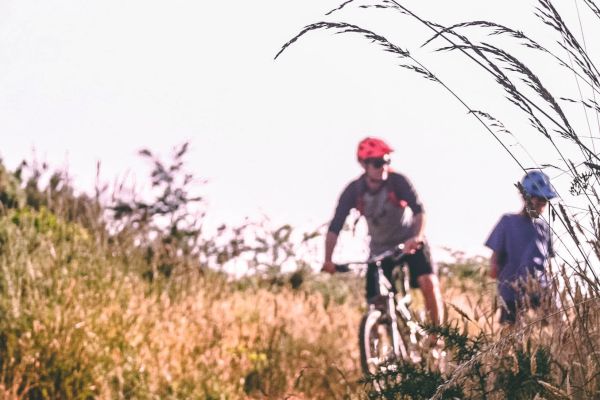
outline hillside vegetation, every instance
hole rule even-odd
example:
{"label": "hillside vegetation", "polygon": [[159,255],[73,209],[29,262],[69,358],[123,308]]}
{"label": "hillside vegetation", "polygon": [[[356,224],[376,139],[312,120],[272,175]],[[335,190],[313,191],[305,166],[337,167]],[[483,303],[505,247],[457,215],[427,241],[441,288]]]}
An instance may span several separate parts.
{"label": "hillside vegetation", "polygon": [[[141,152],[152,162],[152,183],[157,195],[145,203],[134,196],[112,195],[109,205],[101,205],[102,187],[94,198],[75,194],[64,173],[51,174],[43,168],[22,166],[14,172],[0,166],[0,398],[54,399],[97,398],[170,398],[233,399],[247,396],[279,398],[294,394],[307,398],[327,398],[350,395],[358,390],[358,350],[355,342],[361,310],[361,285],[356,278],[329,279],[309,273],[306,267],[288,275],[277,272],[275,251],[290,251],[288,240],[289,226],[275,231],[270,238],[260,237],[245,241],[242,228],[220,230],[225,244],[217,244],[219,238],[202,238],[201,213],[191,211],[192,205],[202,200],[187,193],[194,180],[180,170],[185,148],[177,148],[171,165],[165,166],[149,152]],[[256,273],[235,280],[220,271],[220,265],[243,254]],[[258,262],[257,256],[268,252],[267,261]]]}
{"label": "hillside vegetation", "polygon": [[[200,207],[203,198],[191,195],[195,180],[182,169],[186,146],[178,147],[170,164],[163,163],[147,150],[141,153],[150,160],[153,196],[146,200],[119,192],[106,196],[106,188],[99,187],[95,196],[76,195],[64,175],[25,165],[12,172],[0,166],[0,399],[213,399],[266,398],[308,399],[429,398],[437,391],[439,398],[590,398],[598,394],[596,348],[599,341],[596,307],[580,293],[576,305],[546,322],[527,315],[513,332],[501,332],[496,324],[493,282],[488,281],[484,259],[466,259],[457,253],[455,263],[441,267],[448,317],[447,325],[432,329],[446,340],[448,367],[443,371],[431,370],[425,365],[405,366],[392,376],[366,377],[361,376],[357,340],[359,319],[364,311],[362,278],[348,274],[332,277],[316,273],[294,254],[298,246],[290,241],[291,226],[270,230],[222,227],[215,237],[204,237]],[[255,273],[236,279],[220,271],[224,263],[242,257]],[[298,267],[294,273],[282,273],[277,266],[292,259]],[[373,380],[388,380],[387,391],[375,391]],[[322,239],[316,234],[304,234],[305,241]],[[418,313],[423,308],[417,300],[414,309]]]}
{"label": "hillside vegetation", "polygon": [[360,312],[353,302],[343,299],[354,295],[348,292],[329,302],[317,289],[293,289],[287,280],[275,285],[255,279],[231,282],[223,275],[209,270],[175,269],[170,278],[160,277],[151,281],[143,277],[148,265],[144,253],[135,248],[123,248],[102,239],[78,225],[60,219],[45,209],[37,211],[26,209],[7,212],[0,220],[2,281],[0,343],[2,398],[210,398],[242,398],[246,393],[279,397],[296,391],[310,398],[327,398],[333,393],[344,393],[356,387],[343,379],[357,379],[356,329]]}

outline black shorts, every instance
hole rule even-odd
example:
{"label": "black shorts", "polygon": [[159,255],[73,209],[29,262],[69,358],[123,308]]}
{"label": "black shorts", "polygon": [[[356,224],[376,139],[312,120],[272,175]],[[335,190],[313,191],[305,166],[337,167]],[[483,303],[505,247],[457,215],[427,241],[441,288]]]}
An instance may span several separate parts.
{"label": "black shorts", "polygon": [[[437,273],[436,269],[431,259],[430,247],[425,243],[415,254],[404,257],[403,262],[408,266],[409,274],[409,280],[411,288],[419,288],[418,278],[423,275]],[[379,294],[379,276],[377,272],[377,266],[371,263],[368,267],[366,277],[366,290],[367,300]],[[383,260],[381,267],[387,279],[392,283],[393,270],[398,265],[390,260]]]}
{"label": "black shorts", "polygon": [[428,244],[424,243],[422,247],[415,254],[406,256],[405,261],[409,268],[410,284],[411,288],[419,288],[418,277],[424,275],[438,273],[431,259],[431,252]]}

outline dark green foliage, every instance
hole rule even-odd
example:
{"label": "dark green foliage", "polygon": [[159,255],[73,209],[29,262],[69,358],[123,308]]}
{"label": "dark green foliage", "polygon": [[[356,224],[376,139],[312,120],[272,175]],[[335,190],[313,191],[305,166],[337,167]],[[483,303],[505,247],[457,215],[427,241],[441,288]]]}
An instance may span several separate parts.
{"label": "dark green foliage", "polygon": [[183,159],[188,150],[188,142],[174,149],[173,158],[167,166],[155,155],[145,148],[138,153],[152,163],[152,169],[150,175],[153,196],[147,200],[141,200],[135,197],[119,196],[109,208],[112,212],[112,217],[119,228],[119,235],[133,236],[137,242],[146,247],[146,258],[149,268],[141,273],[149,280],[154,280],[157,274],[168,279],[183,260],[184,266],[194,266],[198,269],[199,244],[201,231],[200,224],[203,214],[195,207],[202,203],[202,197],[191,194],[193,184],[198,184],[197,180],[192,174],[185,172]]}
{"label": "dark green foliage", "polygon": [[305,280],[305,276],[307,272],[303,270],[297,270],[291,274],[289,278],[289,282],[292,288],[295,289],[299,289],[302,285]]}
{"label": "dark green foliage", "polygon": [[532,399],[537,396],[554,398],[555,392],[549,389],[558,383],[552,373],[553,358],[548,348],[539,345],[535,350],[529,341],[523,349],[516,341],[510,341],[500,350],[492,350],[493,342],[483,334],[473,338],[453,327],[446,326],[427,326],[426,331],[444,339],[445,350],[450,354],[451,365],[460,365],[464,368],[458,376],[454,374],[459,370],[452,370],[445,373],[429,368],[424,364],[399,364],[380,374],[365,377],[364,381],[370,385],[369,397],[373,399],[427,399],[437,393],[440,399],[472,399],[501,398],[521,400]]}
{"label": "dark green foliage", "polygon": [[260,390],[261,384],[260,373],[255,369],[254,369],[248,373],[244,379],[244,385],[243,389],[246,394],[251,394],[256,391]]}
{"label": "dark green foliage", "polygon": [[[58,171],[50,172],[46,164],[40,165],[36,162],[28,163],[23,161],[15,171],[10,172],[0,163],[0,205],[5,209],[18,209],[27,207],[32,210],[46,210],[68,222],[75,222],[90,230],[104,230],[106,222],[103,218],[103,208],[100,203],[100,194],[107,188],[96,188],[96,197],[92,198],[85,194],[76,194],[66,171]],[[42,181],[48,182],[44,186],[40,186]]]}
{"label": "dark green foliage", "polygon": [[6,169],[0,159],[0,205],[4,208],[17,208],[25,204],[25,194],[20,185],[20,174],[12,173]]}
{"label": "dark green foliage", "polygon": [[95,380],[92,370],[94,365],[89,363],[81,347],[75,344],[62,348],[57,346],[41,348],[37,356],[38,367],[32,365],[24,371],[20,371],[17,376],[11,366],[23,362],[23,355],[20,350],[20,340],[29,340],[32,328],[31,319],[24,318],[19,321],[8,321],[2,318],[0,322],[0,375],[2,379],[2,384],[9,387],[20,382],[20,390],[19,395],[23,398],[32,400],[45,399],[90,399],[96,397]]}
{"label": "dark green foliage", "polygon": [[[437,389],[445,380],[443,375],[438,371],[429,370],[420,364],[402,363],[393,366],[391,371],[363,378],[370,388],[368,395],[369,399],[418,399],[429,399],[436,393]],[[446,399],[463,398],[464,394],[459,386],[452,386],[443,392],[441,399]]]}
{"label": "dark green foliage", "polygon": [[461,362],[466,362],[479,353],[486,341],[486,337],[482,335],[472,338],[465,334],[460,332],[458,327],[447,324],[438,326],[430,325],[425,325],[424,329],[429,333],[437,335],[444,338],[445,348],[453,350],[454,361]]}
{"label": "dark green foliage", "polygon": [[507,357],[500,364],[497,372],[496,385],[496,390],[503,392],[506,398],[518,400],[533,399],[536,395],[544,397],[547,394],[544,386],[540,382],[552,383],[553,379],[551,375],[551,355],[548,349],[539,346],[534,352],[530,343],[523,349],[515,349],[514,360]]}
{"label": "dark green foliage", "polygon": [[[198,228],[188,223],[191,213],[190,206],[202,201],[202,197],[190,195],[190,184],[197,183],[193,175],[185,172],[183,168],[184,164],[183,159],[188,149],[188,143],[184,143],[180,148],[176,148],[170,165],[166,167],[160,159],[148,150],[144,149],[139,152],[140,155],[150,160],[153,166],[150,176],[154,194],[153,198],[147,201],[119,198],[110,208],[113,212],[114,219],[118,221],[125,220],[139,229],[147,229],[161,232],[165,234],[163,240],[167,242],[181,240],[187,237],[194,237],[199,233]],[[165,217],[167,222],[159,227],[158,217]]]}

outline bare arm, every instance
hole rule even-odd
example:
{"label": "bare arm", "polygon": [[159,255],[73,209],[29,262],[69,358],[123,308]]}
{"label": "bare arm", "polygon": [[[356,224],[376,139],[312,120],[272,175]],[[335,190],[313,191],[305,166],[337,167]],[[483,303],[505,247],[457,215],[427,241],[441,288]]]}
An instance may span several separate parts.
{"label": "bare arm", "polygon": [[415,236],[407,240],[404,244],[404,251],[410,254],[414,254],[421,246],[424,239],[426,217],[424,212],[416,214],[413,218],[413,223],[415,227],[416,232]]}
{"label": "bare arm", "polygon": [[335,266],[332,261],[332,256],[337,242],[338,236],[335,232],[328,231],[326,235],[325,244],[325,255],[324,262],[322,270],[329,273],[335,273]]}
{"label": "bare arm", "polygon": [[414,217],[414,222],[413,222],[416,228],[417,234],[416,233],[415,238],[419,241],[423,241],[424,239],[424,234],[426,222],[426,216],[424,212],[417,214]]}
{"label": "bare arm", "polygon": [[498,253],[494,251],[491,257],[490,262],[490,277],[497,280],[499,269],[498,261],[499,259]]}

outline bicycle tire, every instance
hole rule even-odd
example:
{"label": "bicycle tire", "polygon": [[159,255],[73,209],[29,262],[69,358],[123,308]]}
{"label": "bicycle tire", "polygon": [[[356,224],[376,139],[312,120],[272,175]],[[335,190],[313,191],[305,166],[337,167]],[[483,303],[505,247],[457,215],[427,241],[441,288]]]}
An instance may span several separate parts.
{"label": "bicycle tire", "polygon": [[[392,338],[393,334],[391,321],[382,321],[383,313],[379,310],[375,309],[369,311],[362,317],[359,332],[359,343],[362,372],[366,375],[370,375],[382,372],[382,368],[399,361],[393,346]],[[402,343],[397,343],[397,346],[402,346],[406,349],[405,339],[402,334],[397,336]],[[385,334],[387,338],[381,337]]]}

